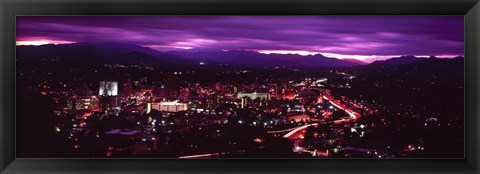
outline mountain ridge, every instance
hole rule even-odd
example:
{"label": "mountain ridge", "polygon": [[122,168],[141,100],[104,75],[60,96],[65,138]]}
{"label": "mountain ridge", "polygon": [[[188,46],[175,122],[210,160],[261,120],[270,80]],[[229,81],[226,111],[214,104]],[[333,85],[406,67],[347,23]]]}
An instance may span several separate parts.
{"label": "mountain ridge", "polygon": [[[227,64],[247,66],[270,67],[286,66],[291,67],[305,67],[309,68],[322,67],[347,67],[371,65],[403,65],[418,62],[427,59],[440,59],[434,56],[426,57],[417,57],[409,55],[394,57],[384,60],[379,60],[369,63],[364,62],[356,59],[340,59],[323,56],[322,54],[309,55],[289,54],[275,54],[277,53],[266,54],[255,51],[247,50],[198,50],[170,51],[162,52],[151,48],[133,44],[123,43],[92,43],[85,42],[81,43],[63,44],[57,45],[51,44],[35,46],[17,45],[17,56],[21,58],[29,58],[55,56],[67,57],[70,59],[83,59],[81,60],[64,60],[66,61],[88,63],[88,61],[98,61],[104,63],[113,63],[117,62],[126,63],[133,63],[137,61],[145,63],[154,63],[159,61],[163,63],[170,63],[174,62],[178,63],[197,64],[201,62],[213,64]],[[141,54],[133,54],[142,57],[141,60],[131,60],[133,56],[125,56],[132,53],[143,53]]]}

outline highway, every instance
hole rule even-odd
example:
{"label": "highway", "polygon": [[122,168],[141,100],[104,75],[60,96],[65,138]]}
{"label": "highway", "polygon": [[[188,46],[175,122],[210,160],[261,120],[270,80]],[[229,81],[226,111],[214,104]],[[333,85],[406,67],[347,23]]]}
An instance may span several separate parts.
{"label": "highway", "polygon": [[[294,143],[294,151],[299,151],[311,153],[314,156],[328,156],[328,149],[327,151],[323,151],[317,150],[310,151],[306,148],[299,146],[299,144],[303,138],[306,128],[318,125],[318,123],[311,123],[313,124],[309,124],[293,128],[283,130],[273,131],[269,132],[272,133],[279,133],[289,131],[288,133],[283,136],[284,138],[293,139],[297,139]],[[349,116],[348,118],[343,118],[334,121],[334,124],[337,124],[348,123],[352,121],[354,122],[358,120],[361,116],[361,115],[351,110],[344,107],[337,101],[333,99],[326,96],[322,96],[322,98],[329,101],[333,106],[346,112]]]}
{"label": "highway", "polygon": [[[349,116],[348,118],[342,118],[338,120],[333,120],[334,124],[349,123],[347,122],[359,120],[358,119],[362,116],[361,115],[351,110],[344,107],[337,101],[331,98],[324,96],[322,96],[323,99],[328,100],[331,104],[337,108],[342,110],[346,112]],[[293,128],[286,129],[282,130],[273,131],[269,131],[266,133],[279,133],[288,132],[282,137],[291,139],[293,138],[291,137],[296,138],[296,136],[292,136],[296,134],[294,133],[301,132],[310,126],[315,126],[319,124],[317,123],[311,123],[313,124],[309,124]]]}
{"label": "highway", "polygon": [[298,127],[295,128],[283,136],[285,138],[295,137],[293,135],[298,132],[302,132],[303,134],[303,130],[304,130],[309,127],[311,126],[315,126],[319,124],[317,123],[312,123],[314,124],[309,124]]}

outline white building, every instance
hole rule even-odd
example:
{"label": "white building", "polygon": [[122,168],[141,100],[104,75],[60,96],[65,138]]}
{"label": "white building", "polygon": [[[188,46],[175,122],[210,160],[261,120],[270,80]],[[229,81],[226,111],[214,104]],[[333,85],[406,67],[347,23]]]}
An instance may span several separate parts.
{"label": "white building", "polygon": [[270,93],[259,93],[255,92],[251,93],[246,93],[240,92],[237,94],[237,98],[240,99],[244,97],[247,97],[251,99],[252,100],[256,100],[254,99],[260,98],[262,100],[270,100]]}
{"label": "white building", "polygon": [[183,111],[188,109],[188,107],[187,103],[179,103],[175,101],[173,102],[166,102],[152,103],[151,105],[151,109],[154,109],[159,111],[170,112],[176,112]]}

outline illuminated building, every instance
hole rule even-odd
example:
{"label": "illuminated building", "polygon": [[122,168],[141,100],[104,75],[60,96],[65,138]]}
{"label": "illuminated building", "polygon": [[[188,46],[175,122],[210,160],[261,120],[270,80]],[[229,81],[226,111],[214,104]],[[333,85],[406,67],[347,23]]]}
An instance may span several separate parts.
{"label": "illuminated building", "polygon": [[303,105],[294,105],[294,106],[293,108],[289,108],[288,107],[287,112],[304,112],[306,111]]}
{"label": "illuminated building", "polygon": [[269,84],[268,87],[269,85],[269,90],[271,97],[275,97],[274,98],[278,97],[278,85],[276,84]]}
{"label": "illuminated building", "polygon": [[154,109],[159,111],[170,112],[176,112],[183,111],[188,109],[188,104],[186,103],[179,103],[175,101],[176,102],[166,102],[152,103],[151,105],[151,109]]}
{"label": "illuminated building", "polygon": [[118,82],[114,81],[102,81],[100,82],[99,91],[99,96],[117,96],[118,92]]}
{"label": "illuminated building", "polygon": [[241,100],[241,108],[243,108],[247,105],[248,99],[247,97],[242,97]]}
{"label": "illuminated building", "polygon": [[98,98],[95,97],[97,96],[72,96],[70,100],[68,102],[67,106],[71,111],[73,113],[79,116],[82,115],[90,113],[95,111],[99,111]]}
{"label": "illuminated building", "polygon": [[78,114],[85,114],[83,113],[98,111],[99,109],[99,101],[98,99],[93,93],[90,89],[88,89],[87,85],[84,83],[77,92],[77,95],[72,96],[67,102],[67,106],[73,113]]}
{"label": "illuminated building", "polygon": [[237,98],[240,99],[244,97],[247,97],[253,100],[258,99],[256,98],[260,98],[262,100],[270,100],[270,93],[259,93],[255,92],[251,93],[246,93],[240,92],[237,94]]}
{"label": "illuminated building", "polygon": [[98,109],[98,99],[94,96],[73,96],[71,102],[72,105],[71,106],[73,110],[94,110]]}
{"label": "illuminated building", "polygon": [[100,106],[102,110],[102,111],[106,111],[115,109],[119,106],[120,102],[118,96],[117,98],[118,92],[118,82],[114,81],[100,81],[99,92],[100,100]]}

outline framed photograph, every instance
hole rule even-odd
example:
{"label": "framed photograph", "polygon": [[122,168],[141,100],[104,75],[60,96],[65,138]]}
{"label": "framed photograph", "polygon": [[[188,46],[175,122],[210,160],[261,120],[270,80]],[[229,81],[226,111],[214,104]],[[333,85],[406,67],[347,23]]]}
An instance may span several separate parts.
{"label": "framed photograph", "polygon": [[348,1],[285,1],[254,0],[250,1],[140,1],[121,0],[105,1],[36,1],[21,0],[1,2],[1,102],[1,153],[0,164],[2,173],[276,173],[404,172],[479,173],[478,117],[480,6],[477,0],[457,1]]}

